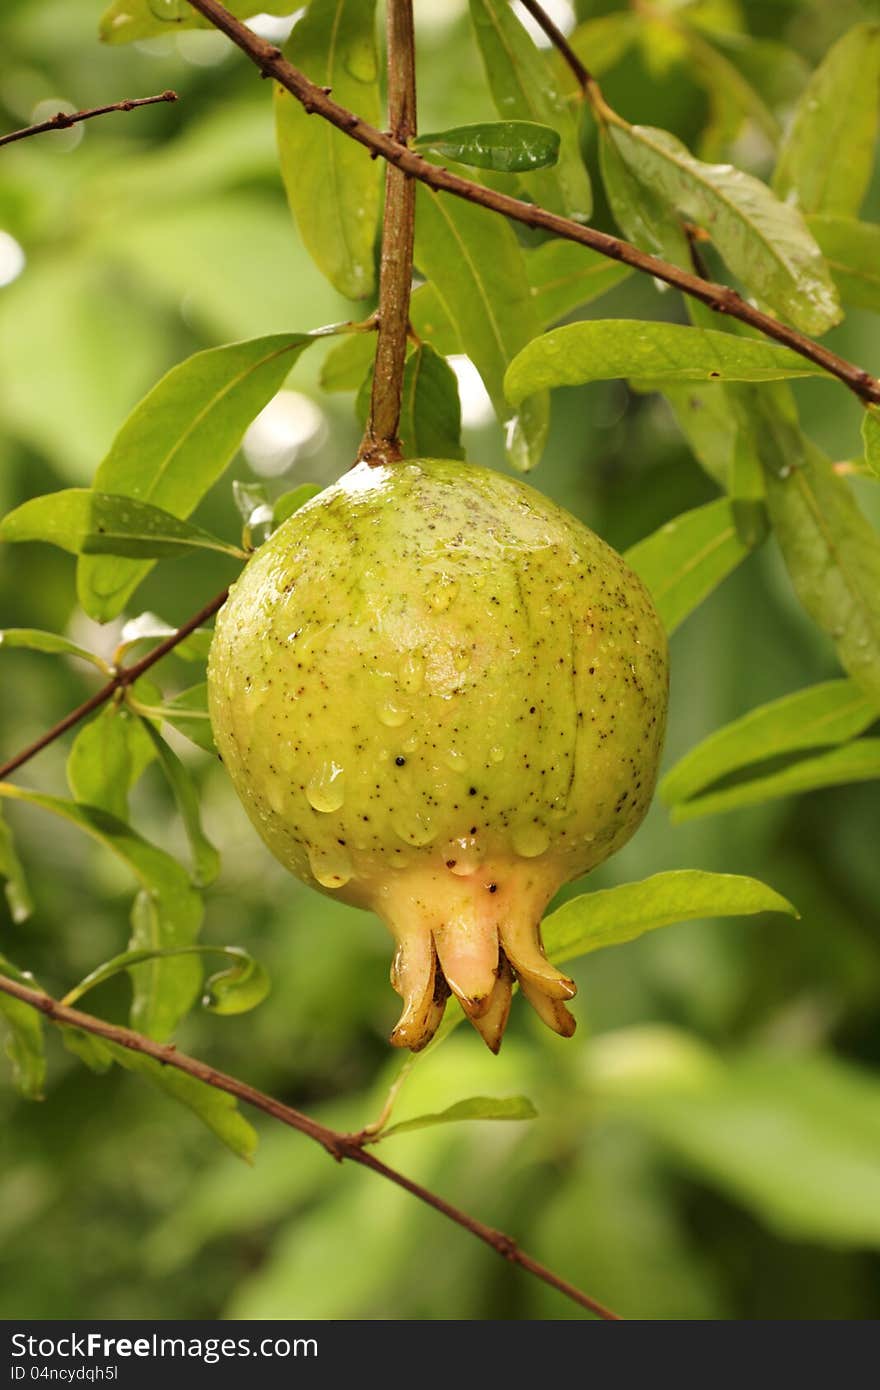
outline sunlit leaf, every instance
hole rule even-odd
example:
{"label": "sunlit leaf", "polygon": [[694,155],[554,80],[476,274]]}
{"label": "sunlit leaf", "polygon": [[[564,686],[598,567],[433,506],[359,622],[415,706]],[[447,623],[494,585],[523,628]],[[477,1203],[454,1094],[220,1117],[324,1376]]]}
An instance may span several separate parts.
{"label": "sunlit leaf", "polygon": [[140,727],[148,738],[171,789],[187,834],[193,863],[193,880],[199,886],[205,886],[215,880],[220,868],[220,858],[216,849],[207,838],[202,827],[199,795],[187,769],[161,735],[147,719],[140,720]]}
{"label": "sunlit leaf", "polygon": [[123,556],[135,559],[172,558],[205,549],[239,557],[241,553],[236,548],[187,521],[180,520],[161,508],[126,496],[78,488],[58,491],[30,499],[0,520],[0,539],[9,542],[42,541],[81,556]]}
{"label": "sunlit leaf", "polygon": [[[310,115],[286,89],[275,84],[275,117],[281,172],[290,206],[304,244],[318,267],[342,295],[355,300],[371,294],[374,282],[374,240],[380,202],[380,168],[357,143],[328,123]],[[335,100],[375,127],[381,120],[375,35],[375,0],[312,0],[302,18],[296,23],[284,54],[314,82],[331,89]]]}
{"label": "sunlit leaf", "polygon": [[[157,37],[183,29],[212,28],[211,23],[184,0],[113,0],[100,19],[99,36],[105,43],[119,44]],[[225,7],[238,18],[247,18],[259,13],[282,15],[291,13],[296,7],[292,0],[227,0]]]}
{"label": "sunlit leaf", "polygon": [[880,24],[865,23],[854,26],[831,47],[805,89],[783,142],[773,181],[774,190],[782,197],[796,203],[804,212],[854,216],[858,213],[871,178],[880,111]]}
{"label": "sunlit leaf", "polygon": [[[0,990],[0,1023],[5,1024],[6,1038],[5,1053],[12,1066],[14,1084],[21,1095],[28,1100],[43,1100],[46,1071],[43,1024],[42,1016],[39,1011]],[[20,971],[0,954],[0,973],[31,988],[39,988],[31,973]]]}
{"label": "sunlit leaf", "polygon": [[842,299],[846,304],[880,313],[880,226],[851,218],[817,215],[808,217],[808,225],[823,253]]}
{"label": "sunlit leaf", "polygon": [[[0,783],[0,795],[28,802],[70,822],[103,845],[123,861],[141,886],[132,913],[131,949],[160,949],[192,944],[200,928],[203,911],[202,902],[181,865],[169,855],[141,837],[130,826],[99,809],[70,802],[9,783]],[[159,1039],[167,1036],[194,1002],[202,977],[197,960],[185,958],[134,967],[133,976],[135,995],[132,1010],[132,1026]]]}
{"label": "sunlit leaf", "polygon": [[164,720],[202,749],[216,756],[217,751],[213,740],[207,703],[207,684],[202,682],[176,694],[160,704],[141,706],[138,712],[157,720]]}
{"label": "sunlit leaf", "polygon": [[625,557],[646,584],[668,632],[672,632],[683,620],[748,554],[750,548],[740,537],[732,503],[725,498],[682,514],[631,548]]}
{"label": "sunlit leaf", "polygon": [[697,160],[677,138],[666,131],[623,123],[617,118],[605,125],[605,136],[635,177],[655,193],[668,207],[708,230],[730,270],[746,284],[750,291],[806,332],[822,333],[839,321],[840,311],[834,287],[819,250],[798,209],[779,200],[763,182],[729,165],[710,165]]}
{"label": "sunlit leaf", "polygon": [[[185,519],[227,467],[247,427],[277,391],[299,355],[315,336],[287,333],[201,351],[174,367],[137,405],[117,435],[93,480],[96,489],[141,499]],[[91,616],[103,622],[117,615],[152,566],[149,562],[103,558],[82,558],[78,566],[77,584],[80,601]]]}
{"label": "sunlit leaf", "polygon": [[622,320],[590,320],[563,326],[532,340],[513,360],[504,378],[507,397],[516,406],[524,397],[539,390],[620,377],[636,377],[660,382],[761,381],[823,374],[820,368],[785,347],[763,340],[677,324],[626,319]]}
{"label": "sunlit leaf", "polygon": [[761,705],[711,735],[685,755],[665,777],[660,786],[660,796],[669,805],[684,801],[722,777],[765,759],[799,750],[828,747],[847,741],[860,733],[880,716],[880,701],[869,698],[853,681],[844,679],[826,682]]}
{"label": "sunlit leaf", "polygon": [[[120,662],[135,646],[147,641],[157,643],[174,634],[176,628],[155,614],[146,611],[125,622],[120,637],[120,641],[114,653],[114,662]],[[188,661],[204,660],[207,656],[213,634],[211,629],[199,628],[174,646],[174,655]]]}
{"label": "sunlit leaf", "polygon": [[423,343],[409,357],[405,367],[399,434],[407,458],[464,458],[460,441],[461,414],[457,380],[451,366],[428,345]]}
{"label": "sunlit leaf", "polygon": [[690,261],[688,242],[676,209],[670,207],[650,182],[626,161],[611,137],[609,127],[601,127],[599,144],[599,161],[605,191],[616,223],[627,239],[642,249],[680,266],[687,266]]}
{"label": "sunlit leaf", "polygon": [[383,1140],[395,1135],[444,1124],[462,1121],[485,1120],[527,1120],[536,1118],[538,1113],[530,1100],[522,1096],[498,1098],[476,1096],[457,1102],[441,1112],[422,1115],[396,1123],[381,1131],[378,1137]]}
{"label": "sunlit leaf", "polygon": [[725,812],[783,797],[807,792],[829,786],[880,779],[880,738],[867,738],[854,741],[815,756],[802,758],[777,771],[754,776],[717,790],[710,790],[674,805],[671,811],[672,821],[679,823],[703,816]]}
{"label": "sunlit leaf", "polygon": [[557,84],[549,56],[537,48],[506,0],[470,0],[470,11],[492,96],[499,114],[504,120],[519,118],[556,129],[561,137],[558,160],[554,168],[532,172],[523,184],[526,195],[542,206],[580,221],[587,221],[593,208],[589,178],[581,158],[575,121],[564,97]]}
{"label": "sunlit leaf", "polygon": [[560,143],[560,134],[548,126],[529,121],[512,120],[455,127],[441,132],[420,135],[412,143],[412,148],[425,151],[469,166],[504,172],[524,172],[553,165],[557,161]]}
{"label": "sunlit leaf", "polygon": [[49,654],[60,654],[79,658],[95,666],[106,674],[110,672],[107,663],[100,657],[59,634],[33,629],[20,629],[0,629],[0,646],[12,648],[23,648]]}
{"label": "sunlit leaf", "polygon": [[503,377],[509,361],[539,330],[537,313],[529,292],[523,255],[509,224],[489,211],[457,199],[440,198],[421,187],[417,191],[416,260],[459,333],[462,349],[475,363],[506,432],[508,454],[515,467],[528,470],[539,460],[547,432],[550,405],[546,393],[527,399],[516,417],[504,398]]}
{"label": "sunlit leaf", "polygon": [[128,820],[128,794],[154,756],[153,748],[141,722],[122,706],[110,703],[92,720],[81,726],[74,740],[67,760],[66,771],[69,789],[77,802],[104,810],[121,821]]}
{"label": "sunlit leaf", "polygon": [[23,866],[16,850],[11,830],[1,812],[0,815],[0,876],[4,881],[4,891],[10,915],[14,923],[19,924],[27,920],[33,912],[33,902],[28,886]]}
{"label": "sunlit leaf", "polygon": [[571,900],[546,917],[540,926],[547,956],[555,962],[562,962],[601,949],[633,940],[645,933],[673,923],[697,919],[771,912],[797,915],[796,908],[776,891],[757,880],[743,876],[691,870],[675,870],[656,874],[644,880],[586,894]]}

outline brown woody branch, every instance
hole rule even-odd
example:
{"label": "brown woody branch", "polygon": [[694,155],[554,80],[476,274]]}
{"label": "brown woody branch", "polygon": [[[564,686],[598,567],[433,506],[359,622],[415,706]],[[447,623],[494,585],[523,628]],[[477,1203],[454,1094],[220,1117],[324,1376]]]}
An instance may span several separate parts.
{"label": "brown woody branch", "polygon": [[488,1245],[499,1254],[602,1320],[620,1320],[618,1315],[522,1251],[512,1238],[474,1218],[364,1150],[362,1137],[335,1131],[245,1083],[177,1050],[173,1045],[161,1044],[133,1031],[63,1005],[48,995],[0,975],[0,991],[39,1011],[56,1024],[76,1028],[176,1069],[257,1109],[317,1142],[337,1161],[348,1160],[368,1169],[403,1189]]}
{"label": "brown woody branch", "polygon": [[803,356],[843,382],[864,402],[880,404],[880,381],[865,370],[843,358],[806,335],[752,306],[730,287],[709,281],[645,252],[621,239],[458,176],[427,162],[423,157],[369,124],[336,102],[283,57],[281,50],[263,40],[235,18],[216,0],[187,0],[190,5],[228,36],[266,76],[274,79],[299,100],[308,113],[317,114],[356,141],[435,191],[449,193],[519,222],[585,246],[605,256],[654,277],[705,303],[713,311],[738,319]]}
{"label": "brown woody branch", "polygon": [[[373,376],[370,415],[358,457],[374,464],[399,461],[402,453],[398,434],[406,353],[413,261],[415,202],[415,184],[409,176],[389,163],[386,175],[378,314],[378,337]],[[390,134],[405,146],[417,131],[414,33],[412,0],[387,0],[388,110]]]}
{"label": "brown woody branch", "polygon": [[523,6],[537,23],[565,61],[574,75],[582,91],[586,91],[592,81],[592,76],[568,42],[566,37],[537,0],[520,0]]}
{"label": "brown woody branch", "polygon": [[229,590],[225,589],[206,604],[191,618],[138,661],[117,671],[106,684],[80,705],[70,712],[49,730],[0,767],[0,780],[3,780],[35,755],[108,701],[120,690],[130,685],[194,631],[208,618],[218,611],[226,599]]}
{"label": "brown woody branch", "polygon": [[167,102],[174,102],[178,100],[177,92],[169,89],[157,95],[135,99],[126,99],[122,101],[73,113],[59,112],[54,116],[44,121],[16,131],[0,136],[0,147],[29,137],[52,131],[66,129],[72,126],[112,112],[127,111],[146,106]]}

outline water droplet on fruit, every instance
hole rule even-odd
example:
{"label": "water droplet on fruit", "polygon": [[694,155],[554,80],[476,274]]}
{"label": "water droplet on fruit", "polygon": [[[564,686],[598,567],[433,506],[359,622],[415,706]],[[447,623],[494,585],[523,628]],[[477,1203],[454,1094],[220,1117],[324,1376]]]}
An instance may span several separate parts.
{"label": "water droplet on fruit", "polygon": [[308,852],[310,865],[315,879],[323,886],[330,889],[337,889],[342,887],[351,879],[353,870],[351,859],[345,847],[337,844],[328,846],[310,846]]}
{"label": "water droplet on fruit", "polygon": [[416,653],[411,653],[403,659],[400,672],[400,686],[406,693],[416,693],[421,689],[424,679],[424,660]]}
{"label": "water droplet on fruit", "polygon": [[387,727],[394,728],[402,726],[409,719],[409,711],[403,706],[398,704],[391,700],[386,700],[378,707],[377,714],[381,723]]}
{"label": "water droplet on fruit", "polygon": [[430,587],[427,596],[429,605],[436,612],[443,612],[448,609],[457,595],[459,586],[455,580],[446,575],[440,575]]}
{"label": "water droplet on fruit", "polygon": [[420,847],[430,843],[435,838],[436,830],[429,816],[421,812],[405,811],[392,816],[392,826],[399,837],[407,843],[416,847]]}
{"label": "water droplet on fruit", "polygon": [[504,748],[499,745],[493,745],[489,751],[489,755],[491,762],[497,764],[504,760],[505,754]]}
{"label": "water droplet on fruit", "polygon": [[514,829],[512,836],[512,842],[515,852],[523,858],[531,858],[539,856],[549,847],[549,832],[544,825],[536,821],[531,821]]}
{"label": "water droplet on fruit", "polygon": [[306,796],[313,809],[323,813],[335,812],[342,807],[345,795],[344,776],[344,769],[333,760],[324,762],[318,772],[313,775],[306,786]]}
{"label": "water droplet on fruit", "polygon": [[443,852],[444,862],[453,874],[464,877],[469,875],[478,869],[483,859],[483,852],[476,838],[471,835],[450,840],[445,846]]}
{"label": "water droplet on fruit", "polygon": [[456,772],[465,772],[468,766],[466,757],[459,751],[453,748],[449,748],[444,755],[444,761],[447,767]]}

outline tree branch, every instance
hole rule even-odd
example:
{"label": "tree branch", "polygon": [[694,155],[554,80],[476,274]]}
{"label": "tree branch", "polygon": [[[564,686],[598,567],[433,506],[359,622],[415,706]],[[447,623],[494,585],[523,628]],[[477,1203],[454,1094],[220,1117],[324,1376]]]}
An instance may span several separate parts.
{"label": "tree branch", "polygon": [[5,779],[39,752],[104,704],[119,690],[130,685],[194,631],[223,605],[229,592],[225,589],[212,599],[190,619],[133,665],[122,668],[103,686],[84,702],[65,716],[49,730],[0,767],[0,781]]}
{"label": "tree branch", "polygon": [[[378,316],[378,338],[374,367],[370,415],[358,457],[374,464],[398,461],[402,457],[398,432],[405,365],[413,259],[415,202],[415,185],[411,177],[389,163],[386,176]],[[394,139],[405,146],[417,130],[414,32],[412,0],[387,0],[388,112],[390,133]]]}
{"label": "tree branch", "polygon": [[74,1027],[132,1051],[140,1053],[191,1076],[209,1086],[227,1093],[319,1143],[338,1161],[348,1160],[368,1169],[403,1189],[479,1239],[499,1254],[602,1320],[621,1320],[618,1315],[562,1278],[520,1249],[512,1238],[474,1218],[366,1151],[360,1137],[335,1131],[245,1083],[177,1050],[173,1045],[159,1043],[133,1031],[63,1005],[47,995],[0,974],[0,991],[37,1010],[58,1025]]}
{"label": "tree branch", "polygon": [[574,51],[565,36],[537,0],[521,0],[521,3],[537,23],[565,61],[574,75],[582,91],[586,91],[593,79],[591,74]]}
{"label": "tree branch", "polygon": [[55,116],[37,124],[0,136],[0,147],[5,145],[46,132],[68,128],[99,116],[119,111],[130,111],[137,108],[165,102],[174,102],[178,100],[178,93],[169,89],[157,95],[144,98],[128,99],[115,103],[71,113],[59,111]]}
{"label": "tree branch", "polygon": [[436,191],[446,192],[525,224],[588,247],[603,255],[650,275],[705,303],[711,310],[738,319],[803,356],[843,382],[864,402],[880,404],[880,380],[793,328],[750,305],[730,287],[705,280],[609,234],[581,224],[485,186],[471,182],[429,162],[388,135],[373,128],[354,113],[341,106],[284,58],[281,52],[232,16],[217,0],[187,0],[190,5],[228,36],[266,76],[274,79],[299,100],[309,113],[317,114],[371,151]]}

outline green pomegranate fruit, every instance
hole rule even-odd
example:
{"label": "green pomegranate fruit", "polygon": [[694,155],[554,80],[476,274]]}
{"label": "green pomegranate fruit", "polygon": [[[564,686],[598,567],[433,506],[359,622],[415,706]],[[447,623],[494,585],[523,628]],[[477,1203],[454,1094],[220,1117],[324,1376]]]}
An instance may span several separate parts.
{"label": "green pomegranate fruit", "polygon": [[289,518],[252,557],[218,617],[208,670],[209,704],[216,743],[246,812],[275,856],[306,884],[378,913],[397,942],[390,979],[405,1005],[390,1041],[417,1051],[434,1035],[451,990],[489,1046],[498,1051],[515,981],[548,1026],[568,1036],[576,1024],[565,1006],[576,986],[545,958],[538,924],[557,888],[597,865],[629,839],[645,815],[655,783],[667,705],[667,641],[650,596],[623,559],[579,521],[523,483],[463,462],[430,460],[388,467],[360,464]]}

